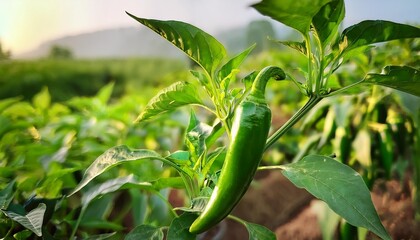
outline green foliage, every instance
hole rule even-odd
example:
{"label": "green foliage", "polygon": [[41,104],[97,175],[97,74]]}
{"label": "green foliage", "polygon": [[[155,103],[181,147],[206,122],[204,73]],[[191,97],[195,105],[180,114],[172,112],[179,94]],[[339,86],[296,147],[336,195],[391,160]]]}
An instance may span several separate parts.
{"label": "green foliage", "polygon": [[188,213],[184,213],[172,221],[168,231],[168,235],[167,237],[168,239],[181,240],[192,240],[196,239],[196,238],[195,234],[191,234],[188,229],[194,220],[195,220],[196,216],[195,214]]}
{"label": "green foliage", "polygon": [[15,180],[13,180],[3,189],[0,192],[0,209],[7,209],[7,208],[12,200],[13,198],[14,188],[15,184]]}
{"label": "green foliage", "polygon": [[202,104],[202,101],[199,95],[195,86],[187,82],[177,82],[166,88],[161,90],[155,97],[151,99],[136,121],[143,121],[148,119],[159,114],[178,108],[182,106],[193,104]]}
{"label": "green foliage", "polygon": [[245,226],[248,232],[250,240],[275,240],[276,238],[275,234],[271,231],[265,227],[260,225],[247,222],[237,218],[232,218]]}
{"label": "green foliage", "polygon": [[136,150],[132,150],[123,145],[114,147],[108,150],[96,159],[89,167],[85,172],[83,178],[78,185],[69,195],[70,196],[77,192],[85,186],[94,178],[111,168],[115,166],[129,161],[148,160],[159,160],[174,167],[178,170],[182,172],[181,168],[178,167],[170,161],[165,159],[155,152],[150,150],[142,150],[144,149]]}
{"label": "green foliage", "polygon": [[48,54],[48,58],[55,59],[71,59],[73,58],[73,54],[70,49],[67,48],[62,46],[55,45],[51,47],[49,52]]}
{"label": "green foliage", "polygon": [[6,216],[19,223],[26,228],[30,230],[36,234],[38,236],[42,236],[42,225],[46,209],[46,205],[42,203],[38,206],[38,207],[32,210],[25,215],[21,215],[17,212],[12,211],[6,211],[2,210],[2,211]]}
{"label": "green foliage", "polygon": [[33,61],[29,61],[17,60],[0,62],[0,99],[15,97],[19,96],[27,100],[32,99],[44,86],[49,88],[52,101],[65,101],[75,96],[93,96],[101,87],[110,82],[115,82],[113,97],[122,96],[124,92],[133,92],[138,91],[142,88],[153,89],[161,84],[158,80],[164,80],[164,76],[171,73],[175,73],[185,69],[185,63],[175,60],[151,59],[122,59],[84,60],[58,59],[60,60],[44,59]]}
{"label": "green foliage", "polygon": [[139,225],[127,234],[124,239],[127,240],[134,240],[138,239],[151,240],[162,240],[164,237],[163,231],[159,228],[153,226],[147,225]]}
{"label": "green foliage", "polygon": [[416,38],[420,37],[420,28],[408,25],[391,22],[387,21],[379,20],[367,20],[352,26],[344,30],[340,38],[339,46],[340,50],[345,51],[349,51],[355,48],[380,42],[390,41],[392,40],[408,38]]}
{"label": "green foliage", "polygon": [[384,68],[383,73],[377,74],[368,74],[364,80],[365,83],[375,84],[392,88],[412,94],[420,97],[420,70],[407,66],[388,66]]}
{"label": "green foliage", "polygon": [[332,1],[333,0],[319,0],[315,1],[307,0],[297,2],[289,0],[280,2],[273,0],[265,0],[252,6],[262,14],[270,17],[304,34],[308,33],[313,18],[320,10],[323,6]]}
{"label": "green foliage", "polygon": [[176,21],[164,21],[149,19],[139,18],[127,13],[130,16],[139,22],[157,33],[180,49],[198,64],[204,68],[208,74],[212,76],[217,67],[226,55],[226,51],[223,45],[212,36],[201,30],[187,23]]}
{"label": "green foliage", "polygon": [[361,176],[351,168],[331,158],[324,156],[314,155],[310,155],[297,162],[289,164],[283,166],[283,174],[298,187],[304,188],[316,197],[326,202],[330,208],[345,219],[351,224],[357,226],[364,227],[371,230],[383,239],[391,239],[389,235],[382,225],[371,200],[370,193]]}
{"label": "green foliage", "polygon": [[[47,234],[57,224],[62,230],[56,233],[54,237],[67,238],[73,229],[76,220],[81,221],[79,229],[86,234],[93,235],[100,229],[121,229],[122,220],[111,219],[108,210],[98,215],[100,209],[107,210],[98,203],[100,198],[105,206],[111,206],[113,199],[105,196],[115,196],[126,189],[136,189],[142,191],[158,190],[168,188],[183,188],[183,180],[175,177],[166,179],[158,178],[166,172],[156,163],[132,164],[115,171],[110,170],[90,183],[93,187],[80,198],[58,199],[70,192],[79,182],[84,169],[91,163],[90,159],[95,158],[117,142],[124,142],[134,146],[144,147],[157,144],[161,150],[170,138],[163,138],[165,132],[170,136],[168,130],[158,126],[149,126],[146,134],[142,128],[133,125],[138,109],[138,104],[145,103],[146,99],[139,98],[135,95],[120,99],[119,104],[109,104],[113,84],[106,86],[93,98],[75,98],[63,103],[51,102],[48,89],[43,90],[35,96],[33,102],[21,101],[17,99],[0,100],[0,118],[3,123],[1,128],[0,147],[1,166],[0,171],[0,198],[1,208],[4,213],[1,217],[0,235],[7,236],[8,227],[13,230],[16,225],[4,219],[13,219],[32,231],[32,234],[25,232],[28,239],[33,234]],[[84,213],[78,217],[74,212],[78,207],[82,207]],[[162,200],[147,200],[146,205],[151,205]],[[137,205],[136,201],[142,202],[144,200],[133,198],[132,205]],[[155,144],[143,137],[147,134],[148,138],[155,138]],[[91,219],[91,212],[97,214],[95,218]],[[41,219],[40,210],[46,213]],[[126,205],[127,210],[131,209],[131,205]],[[167,219],[171,215],[163,214]],[[43,207],[36,211],[38,205]],[[154,136],[159,133],[160,139]],[[145,216],[153,217],[151,213]],[[167,120],[161,119],[162,124]],[[30,196],[36,196],[36,200]],[[18,236],[24,237],[23,233]]]}
{"label": "green foliage", "polygon": [[341,23],[344,18],[345,10],[344,1],[336,0],[324,5],[312,19],[313,27],[323,47],[327,46],[334,38]]}

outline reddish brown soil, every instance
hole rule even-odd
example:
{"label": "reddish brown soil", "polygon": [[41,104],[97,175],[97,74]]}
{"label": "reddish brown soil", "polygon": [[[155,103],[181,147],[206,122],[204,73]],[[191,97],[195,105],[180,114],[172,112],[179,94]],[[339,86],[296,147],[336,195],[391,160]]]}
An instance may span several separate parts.
{"label": "reddish brown soil", "polygon": [[[296,240],[310,240],[322,239],[321,232],[316,214],[311,207],[316,200],[308,193],[304,190],[297,188],[284,178],[280,172],[272,171],[265,175],[255,184],[253,184],[239,204],[234,210],[233,214],[247,221],[263,225],[275,232],[278,239],[285,240],[291,239]],[[401,182],[394,180],[388,182],[383,181],[376,183],[372,192],[372,199],[384,226],[388,231],[393,239],[402,239],[413,240],[420,239],[420,222],[414,221],[414,210],[410,191],[409,181]],[[202,235],[200,239],[240,240],[248,239],[248,234],[243,226],[231,220],[226,220],[206,234]],[[378,239],[374,234],[369,233],[366,239]]]}

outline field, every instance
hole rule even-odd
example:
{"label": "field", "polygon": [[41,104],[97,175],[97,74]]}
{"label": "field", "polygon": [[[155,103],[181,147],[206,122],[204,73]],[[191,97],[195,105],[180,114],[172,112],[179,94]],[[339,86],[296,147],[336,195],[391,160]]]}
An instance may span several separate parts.
{"label": "field", "polygon": [[25,100],[29,100],[44,87],[49,87],[53,101],[64,101],[69,99],[74,96],[93,96],[101,87],[113,81],[116,85],[113,92],[114,96],[120,96],[123,94],[142,87],[158,87],[165,82],[164,76],[170,73],[175,73],[186,69],[186,61],[166,59],[96,59],[89,60],[52,59],[46,58],[32,61],[24,60],[4,61],[0,63],[0,97],[4,99],[10,97],[22,96]]}
{"label": "field", "polygon": [[[171,42],[192,60],[150,59],[74,59],[0,60],[0,238],[12,239],[198,239],[313,239],[419,239],[420,215],[420,140],[420,87],[419,67],[420,31],[417,27],[386,22],[366,22],[353,28],[359,31],[357,37],[349,30],[342,33],[346,37],[338,38],[340,16],[330,16],[337,19],[327,32],[316,28],[326,19],[311,17],[313,28],[309,34],[299,25],[279,19],[303,34],[306,42],[279,42],[278,46],[253,53],[254,45],[231,57],[216,39],[193,26],[176,23],[132,17]],[[363,24],[390,31],[372,37]],[[204,215],[204,228],[196,231],[191,227]],[[256,9],[269,17],[271,10],[257,4]],[[339,9],[341,1],[332,1],[331,6]],[[270,122],[264,124],[267,112],[271,114]],[[330,13],[319,5],[321,13]],[[221,219],[212,220],[212,214]],[[267,130],[269,136],[260,133]]]}

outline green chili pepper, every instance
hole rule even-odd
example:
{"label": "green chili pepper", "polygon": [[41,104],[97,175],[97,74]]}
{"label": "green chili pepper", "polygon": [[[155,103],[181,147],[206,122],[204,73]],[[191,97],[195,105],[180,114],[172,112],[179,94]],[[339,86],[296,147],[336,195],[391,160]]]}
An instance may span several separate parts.
{"label": "green chili pepper", "polygon": [[379,145],[380,149],[380,156],[382,167],[384,168],[385,172],[386,178],[389,179],[391,178],[392,170],[392,166],[394,155],[394,148],[393,144],[394,142],[392,138],[392,132],[388,125],[384,125],[386,126],[383,130],[379,132],[380,137],[380,141]]}
{"label": "green chili pepper", "polygon": [[285,74],[281,68],[270,66],[263,69],[257,76],[253,84],[250,92],[237,108],[234,115],[231,136],[231,141],[219,179],[204,210],[198,218],[194,221],[189,229],[191,233],[200,233],[205,231],[214,226],[225,218],[230,213],[240,200],[248,188],[253,178],[258,167],[263,154],[271,123],[271,112],[265,100],[265,88],[269,79],[273,78],[277,80],[281,80],[285,79]]}
{"label": "green chili pepper", "polygon": [[352,146],[352,142],[350,128],[349,126],[339,126],[336,130],[335,132],[336,138],[338,141],[339,146],[339,150],[338,155],[339,153],[339,158],[338,158],[341,162],[345,164],[349,164],[348,160],[349,160],[351,152]]}

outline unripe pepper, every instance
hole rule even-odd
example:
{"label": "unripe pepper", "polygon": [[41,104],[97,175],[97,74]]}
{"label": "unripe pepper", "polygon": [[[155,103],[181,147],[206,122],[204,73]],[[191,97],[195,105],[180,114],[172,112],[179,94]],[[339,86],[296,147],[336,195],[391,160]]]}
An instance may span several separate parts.
{"label": "unripe pepper", "polygon": [[200,233],[205,231],[219,223],[230,213],[240,200],[248,188],[253,178],[258,167],[263,154],[271,123],[271,112],[265,100],[265,88],[269,79],[273,78],[277,80],[281,80],[285,79],[285,74],[281,68],[270,66],[265,68],[259,73],[254,81],[249,94],[240,104],[235,111],[231,133],[231,141],[218,181],[204,210],[196,220],[192,224],[189,229],[191,233]]}
{"label": "unripe pepper", "polygon": [[388,127],[379,132],[380,138],[379,146],[380,152],[380,158],[383,169],[384,167],[386,179],[390,179],[392,174],[392,168],[394,156],[394,148],[393,144],[394,142],[392,136],[392,132],[388,125],[384,125]]}

